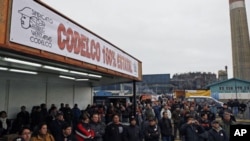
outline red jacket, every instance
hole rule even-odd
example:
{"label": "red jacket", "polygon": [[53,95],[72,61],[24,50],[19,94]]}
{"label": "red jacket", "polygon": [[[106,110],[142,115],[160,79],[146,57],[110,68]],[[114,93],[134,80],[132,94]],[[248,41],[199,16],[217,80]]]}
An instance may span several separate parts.
{"label": "red jacket", "polygon": [[93,140],[94,136],[95,138],[94,130],[90,129],[90,127],[88,123],[78,123],[77,126],[75,133],[76,131],[76,135],[77,141],[80,141]]}

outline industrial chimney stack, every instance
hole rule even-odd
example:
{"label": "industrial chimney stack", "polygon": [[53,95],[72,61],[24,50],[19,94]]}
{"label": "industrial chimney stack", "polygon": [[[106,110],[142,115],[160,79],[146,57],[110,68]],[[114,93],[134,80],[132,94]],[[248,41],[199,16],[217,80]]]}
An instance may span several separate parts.
{"label": "industrial chimney stack", "polygon": [[241,79],[250,81],[250,44],[248,27],[246,11],[245,4],[245,0],[229,0],[230,8],[230,13],[231,33],[232,50],[233,66],[233,77]]}

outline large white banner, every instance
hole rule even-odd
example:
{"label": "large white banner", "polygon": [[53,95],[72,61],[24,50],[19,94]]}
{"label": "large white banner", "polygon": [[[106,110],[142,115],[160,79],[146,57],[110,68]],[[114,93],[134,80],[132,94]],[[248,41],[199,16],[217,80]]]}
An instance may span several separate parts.
{"label": "large white banner", "polygon": [[63,17],[59,15],[47,8],[36,2],[31,0],[13,0],[11,20],[10,37],[10,41],[30,47],[35,48],[57,54],[85,62],[103,67],[126,74],[132,76],[138,77],[138,61],[107,42],[106,42],[97,36],[89,32],[85,29],[75,24]]}

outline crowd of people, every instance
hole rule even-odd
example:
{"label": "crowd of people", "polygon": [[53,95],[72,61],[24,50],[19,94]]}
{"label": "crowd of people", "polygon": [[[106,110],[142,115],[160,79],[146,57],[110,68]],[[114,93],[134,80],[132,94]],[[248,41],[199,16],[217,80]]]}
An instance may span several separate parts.
{"label": "crowd of people", "polygon": [[[7,117],[7,113],[3,110],[0,114],[0,136],[2,137],[9,134],[19,134],[13,141],[112,141],[110,140],[119,141],[172,141],[176,139],[179,139],[183,141],[229,141],[230,135],[230,126],[237,122],[235,117],[236,111],[234,114],[235,109],[230,107],[229,105],[231,101],[224,103],[223,107],[217,111],[211,110],[211,106],[203,103],[203,107],[199,104],[188,101],[182,101],[178,99],[168,99],[168,100],[159,102],[159,101],[148,103],[137,101],[136,107],[131,103],[113,103],[97,105],[95,104],[89,105],[84,109],[80,109],[76,103],[72,108],[67,104],[62,103],[58,109],[53,103],[48,110],[46,103],[38,106],[34,106],[31,112],[27,111],[25,106],[20,107],[21,111],[17,113],[16,118],[12,121]],[[221,120],[217,120],[219,116]]]}

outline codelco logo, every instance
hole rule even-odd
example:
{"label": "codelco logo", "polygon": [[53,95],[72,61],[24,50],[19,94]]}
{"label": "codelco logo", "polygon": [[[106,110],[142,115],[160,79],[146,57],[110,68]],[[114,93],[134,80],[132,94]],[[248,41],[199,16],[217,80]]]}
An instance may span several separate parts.
{"label": "codelco logo", "polygon": [[39,44],[46,47],[52,47],[52,37],[47,35],[46,35],[45,31],[46,23],[53,24],[53,20],[50,18],[40,13],[29,7],[25,7],[17,12],[21,14],[21,27],[24,29],[28,30],[30,29],[31,31],[30,42],[32,42],[36,44]]}

